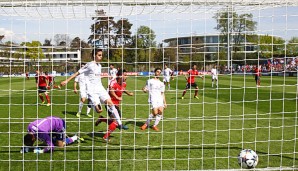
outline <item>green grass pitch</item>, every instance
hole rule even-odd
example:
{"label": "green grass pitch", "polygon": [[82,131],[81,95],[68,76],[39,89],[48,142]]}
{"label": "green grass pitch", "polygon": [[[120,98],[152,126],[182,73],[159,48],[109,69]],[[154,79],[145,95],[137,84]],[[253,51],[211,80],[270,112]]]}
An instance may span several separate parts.
{"label": "green grass pitch", "polygon": [[[107,170],[190,170],[213,169],[238,169],[237,156],[241,149],[248,148],[255,150],[259,156],[259,163],[257,168],[278,167],[291,167],[298,168],[297,131],[298,126],[297,119],[297,77],[261,77],[261,83],[262,87],[256,88],[253,76],[224,75],[219,77],[219,84],[218,89],[211,87],[211,76],[206,76],[204,80],[196,79],[199,86],[199,100],[193,98],[193,91],[188,91],[184,100],[180,99],[181,95],[186,83],[183,77],[176,78],[171,83],[171,90],[165,93],[168,106],[159,125],[160,132],[156,132],[151,129],[141,132],[140,127],[146,120],[150,111],[147,100],[148,94],[143,93],[141,89],[145,84],[147,77],[129,77],[127,81],[127,89],[134,92],[134,96],[130,97],[123,94],[123,101],[122,105],[123,121],[130,129],[121,131],[117,129],[113,134],[109,144],[104,143],[101,138],[107,129],[107,124],[101,123],[97,128],[93,125],[98,115],[93,112],[94,118],[85,117],[85,105],[80,119],[75,116],[78,108],[79,96],[73,93],[73,81],[61,89],[51,91],[52,105],[48,107],[44,105],[40,105],[40,101],[37,95],[34,77],[27,81],[23,78],[0,78],[0,106],[1,110],[0,121],[0,170]],[[56,148],[53,154],[39,154],[29,153],[23,154],[19,152],[28,123],[38,118],[46,117],[50,115],[58,116],[65,119],[67,124],[67,133],[71,135],[79,132],[86,141],[80,144],[76,143],[61,149]],[[58,83],[66,77],[57,77],[56,79]],[[106,79],[103,79],[104,85],[106,85]],[[106,111],[102,114],[106,117]]]}

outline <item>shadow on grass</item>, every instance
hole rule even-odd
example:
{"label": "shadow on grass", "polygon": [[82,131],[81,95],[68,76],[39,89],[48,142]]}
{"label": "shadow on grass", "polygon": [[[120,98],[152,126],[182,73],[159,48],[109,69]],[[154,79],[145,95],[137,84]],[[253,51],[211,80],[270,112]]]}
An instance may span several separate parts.
{"label": "shadow on grass", "polygon": [[141,127],[145,122],[146,121],[142,122],[133,121],[129,121],[124,124],[126,125],[133,125],[134,126],[135,125],[139,127]]}
{"label": "shadow on grass", "polygon": [[66,114],[70,115],[74,115],[74,117],[77,113],[78,112],[73,112],[65,111],[60,112],[64,115],[68,115]]}

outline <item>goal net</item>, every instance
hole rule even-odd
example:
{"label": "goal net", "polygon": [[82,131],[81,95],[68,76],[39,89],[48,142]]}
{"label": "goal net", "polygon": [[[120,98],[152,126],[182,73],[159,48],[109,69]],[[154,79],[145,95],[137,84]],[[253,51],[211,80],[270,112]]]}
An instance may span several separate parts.
{"label": "goal net", "polygon": [[[297,76],[298,64],[298,1],[229,0],[112,0],[86,0],[82,1],[64,0],[5,0],[0,2],[0,141],[0,165],[2,170],[240,170],[238,155],[244,149],[250,149],[256,152],[259,157],[254,159],[257,164],[255,170],[298,170],[297,154],[298,80]],[[103,112],[98,114],[95,108],[86,101],[82,104],[80,96],[83,92],[73,79],[60,88],[60,83],[70,78],[80,70],[85,64],[96,59],[93,49],[102,49],[101,74],[103,87],[107,89],[113,74],[114,69],[126,71],[125,92],[122,84],[111,89],[117,91],[108,95],[120,102],[117,106],[121,112],[122,127],[129,127],[125,129],[112,127],[116,121],[102,119],[97,123],[99,117],[110,118],[103,101],[101,107]],[[63,139],[65,147],[58,148],[59,136],[55,136],[54,121],[49,122],[50,132],[45,132],[51,138],[47,143],[33,131],[29,131],[37,141],[25,154],[24,137],[28,132],[28,124],[38,120],[36,127],[46,122],[41,120],[50,116],[57,116],[65,121],[65,132],[69,138]],[[149,94],[142,91],[149,79],[156,78],[156,67],[162,71],[158,79],[162,82],[166,104],[163,111],[147,101]],[[54,151],[38,155],[36,148],[45,153],[49,143],[55,144]],[[41,85],[41,79],[52,77],[52,85]],[[43,129],[37,128],[37,133],[42,133]],[[90,79],[94,76],[83,74]],[[84,139],[76,140],[76,135]],[[86,89],[88,98],[91,92]],[[105,139],[107,134],[111,133],[108,139]],[[152,119],[149,125],[148,118]],[[89,105],[92,109],[87,111]]]}

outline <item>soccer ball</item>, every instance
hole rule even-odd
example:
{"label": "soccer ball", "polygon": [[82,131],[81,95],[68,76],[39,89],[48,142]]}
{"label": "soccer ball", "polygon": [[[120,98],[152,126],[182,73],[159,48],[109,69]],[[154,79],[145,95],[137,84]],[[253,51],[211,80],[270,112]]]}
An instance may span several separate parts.
{"label": "soccer ball", "polygon": [[238,156],[238,164],[243,168],[249,169],[254,168],[257,166],[258,162],[258,155],[253,150],[249,149],[246,149],[242,150]]}

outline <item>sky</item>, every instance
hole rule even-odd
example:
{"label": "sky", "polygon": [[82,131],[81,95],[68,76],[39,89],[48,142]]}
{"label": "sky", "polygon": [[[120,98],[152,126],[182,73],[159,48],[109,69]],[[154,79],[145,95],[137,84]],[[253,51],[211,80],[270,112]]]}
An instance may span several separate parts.
{"label": "sky", "polygon": [[[86,9],[78,8],[76,14],[72,16],[69,8],[65,9],[59,9],[63,12],[57,12],[57,8],[50,11],[54,14],[51,17],[44,9],[30,9],[34,12],[27,14],[21,11],[24,9],[15,9],[8,12],[3,10],[0,13],[0,35],[4,34],[5,38],[2,42],[11,41],[19,43],[25,41],[37,40],[43,43],[46,38],[54,40],[54,34],[67,34],[70,38],[79,37],[86,41],[91,33],[90,28],[92,21],[91,17],[94,13],[95,9],[102,9],[99,7],[90,7]],[[132,33],[136,33],[137,28],[143,25],[148,26],[156,33],[156,42],[161,43],[164,39],[196,35],[205,35],[218,33],[214,28],[216,25],[216,20],[212,18],[217,11],[222,8],[216,7],[210,8],[207,6],[181,7],[173,6],[171,7],[161,7],[157,8],[151,7],[146,8],[142,7],[129,8],[123,9],[118,7],[105,9],[110,15],[115,16],[115,19],[126,18],[133,24]],[[256,33],[259,34],[269,34],[282,37],[287,40],[294,36],[298,36],[298,7],[274,7],[270,8],[242,8],[236,9],[236,13],[252,13],[254,16],[254,20],[258,23]],[[37,14],[33,14],[36,10]]]}

